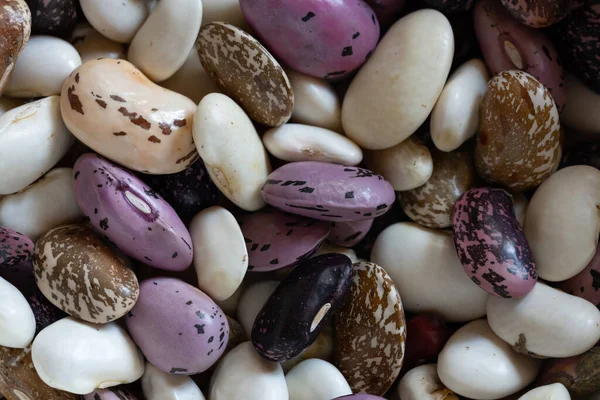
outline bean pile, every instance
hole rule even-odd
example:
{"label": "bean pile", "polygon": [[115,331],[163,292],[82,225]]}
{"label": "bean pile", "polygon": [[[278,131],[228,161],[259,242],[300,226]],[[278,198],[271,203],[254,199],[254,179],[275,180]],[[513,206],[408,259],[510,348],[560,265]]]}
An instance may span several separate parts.
{"label": "bean pile", "polygon": [[600,4],[585,0],[0,0],[0,400],[25,400],[600,400]]}

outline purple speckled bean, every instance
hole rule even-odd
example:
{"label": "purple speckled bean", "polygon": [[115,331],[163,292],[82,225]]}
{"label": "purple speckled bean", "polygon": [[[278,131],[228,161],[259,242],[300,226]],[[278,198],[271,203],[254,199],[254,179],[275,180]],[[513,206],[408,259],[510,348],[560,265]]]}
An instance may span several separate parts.
{"label": "purple speckled bean", "polygon": [[455,204],[452,229],[456,251],[465,271],[474,282],[487,292],[493,295],[506,298],[517,298],[525,295],[532,290],[537,280],[537,273],[531,250],[523,231],[515,215],[512,200],[508,193],[500,189],[479,188],[466,191]]}
{"label": "purple speckled bean", "polygon": [[180,271],[190,267],[193,254],[190,234],[171,206],[161,197],[131,173],[94,154],[85,154],[78,159],[73,169],[76,197],[81,210],[90,220],[92,227],[107,239],[115,244],[126,254],[148,265],[167,270]]}
{"label": "purple speckled bean", "polygon": [[331,225],[332,228],[327,240],[332,243],[344,247],[352,247],[359,243],[366,236],[373,224],[374,219],[369,219],[369,220],[346,222],[332,222]]}
{"label": "purple speckled bean", "polygon": [[33,254],[34,245],[31,239],[26,236],[11,229],[0,227],[0,267],[14,266],[30,260]]}
{"label": "purple speckled bean", "polygon": [[276,210],[269,209],[248,215],[240,219],[240,224],[246,243],[249,259],[248,271],[269,271],[286,268],[297,264],[303,260],[309,258],[320,246],[330,232],[329,224],[325,222],[302,217],[295,215],[283,213]]}
{"label": "purple speckled bean", "polygon": [[83,400],[137,400],[137,397],[128,391],[122,388],[118,387],[113,387],[106,389],[97,389],[87,395],[83,396]]}
{"label": "purple speckled bean", "polygon": [[559,111],[564,107],[566,100],[566,91],[564,71],[558,53],[553,44],[541,31],[522,24],[511,16],[505,8],[496,0],[480,0],[475,7],[474,16],[475,32],[487,65],[493,75],[503,71],[518,69],[529,73],[546,86],[551,93]]}
{"label": "purple speckled bean", "polygon": [[559,289],[560,289],[570,294],[587,300],[600,308],[600,246],[598,246],[594,256],[585,269],[575,276],[559,284]]}
{"label": "purple speckled bean", "polygon": [[362,0],[240,0],[241,9],[247,21],[263,44],[282,62],[293,69],[308,75],[332,80],[343,78],[362,65],[374,49],[378,42],[380,31],[379,23],[373,10]]}
{"label": "purple speckled bean", "polygon": [[194,375],[207,370],[218,360],[225,350],[229,339],[229,325],[225,315],[209,296],[193,286],[174,278],[159,277],[143,281],[140,285],[139,300],[131,311],[127,314],[126,323],[131,336],[149,362],[164,372],[173,374]]}
{"label": "purple speckled bean", "polygon": [[600,56],[600,4],[596,4],[577,9],[567,16],[564,20],[557,24],[556,45],[567,69],[595,91],[600,94],[600,63],[597,61]]}
{"label": "purple speckled bean", "polygon": [[275,207],[287,212],[320,220],[338,222],[358,221],[369,219],[385,214],[393,204],[395,200],[395,193],[391,184],[375,173],[364,168],[347,166],[318,162],[297,162],[284,165],[270,174],[267,181],[261,190],[264,200]]}

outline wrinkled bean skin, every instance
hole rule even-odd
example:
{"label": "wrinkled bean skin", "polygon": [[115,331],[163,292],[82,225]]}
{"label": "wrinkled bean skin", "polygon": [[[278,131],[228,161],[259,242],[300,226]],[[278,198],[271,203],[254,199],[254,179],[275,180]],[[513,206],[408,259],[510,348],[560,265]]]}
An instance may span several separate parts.
{"label": "wrinkled bean skin", "polygon": [[537,280],[537,273],[532,253],[524,233],[515,215],[512,200],[508,193],[499,189],[472,189],[464,194],[455,205],[452,228],[456,251],[465,271],[473,282],[492,295],[507,298],[522,297],[532,290]]}
{"label": "wrinkled bean skin", "polygon": [[596,253],[585,269],[575,276],[559,284],[559,288],[567,293],[587,300],[600,308],[600,246],[597,246]]}
{"label": "wrinkled bean skin", "polygon": [[185,224],[188,224],[197,213],[209,207],[216,205],[219,197],[219,191],[210,178],[202,160],[198,160],[190,166],[180,173],[165,175],[150,175],[140,174],[139,177],[167,201],[174,209]]}
{"label": "wrinkled bean skin", "polygon": [[492,74],[496,74],[503,71],[517,69],[525,71],[533,76],[548,88],[560,112],[566,103],[566,92],[565,77],[561,61],[553,43],[540,31],[524,25],[514,19],[496,0],[481,0],[476,5],[474,15],[474,23],[476,34],[486,62]]}
{"label": "wrinkled bean skin", "polygon": [[380,32],[379,23],[371,8],[361,0],[316,1],[312,0],[297,1],[293,0],[276,1],[270,0],[241,0],[240,4],[244,16],[259,38],[272,53],[290,67],[305,74],[330,80],[343,78],[362,65],[376,46]]}
{"label": "wrinkled bean skin", "polygon": [[475,164],[480,176],[489,182],[504,186],[515,191],[522,191],[534,188],[541,184],[553,171],[560,158],[560,123],[557,108],[548,90],[532,76],[525,72],[512,70],[501,72],[489,82],[481,104],[481,118],[475,153]]}
{"label": "wrinkled bean skin", "polygon": [[600,94],[600,66],[598,62],[600,55],[600,5],[596,4],[583,7],[574,11],[557,26],[557,31],[555,42],[567,69],[595,91]]}
{"label": "wrinkled bean skin", "polygon": [[302,264],[291,273],[277,288],[260,311],[255,320],[251,335],[253,344],[259,354],[270,361],[281,362],[286,361],[294,357],[313,343],[326,323],[344,304],[349,293],[351,283],[352,265],[349,258],[340,254],[326,254],[314,258]]}
{"label": "wrinkled bean skin", "polygon": [[78,19],[77,10],[78,2],[75,0],[26,0],[32,15],[32,32],[35,34],[44,34],[62,37],[68,36],[73,30]]}
{"label": "wrinkled bean skin", "polygon": [[400,376],[402,376],[413,368],[422,363],[433,362],[441,351],[450,336],[450,331],[442,318],[434,314],[419,314],[407,320],[407,336],[406,349],[404,361]]}
{"label": "wrinkled bean skin", "polygon": [[600,390],[600,347],[595,347],[580,355],[566,358],[556,359],[551,359],[545,363],[537,380],[535,385],[545,385],[558,382],[563,384],[573,396],[582,396],[593,393]]}
{"label": "wrinkled bean skin", "polygon": [[501,0],[502,3],[511,14],[515,18],[520,22],[526,25],[536,28],[541,28],[549,26],[563,19],[567,14],[569,10],[569,0]]}

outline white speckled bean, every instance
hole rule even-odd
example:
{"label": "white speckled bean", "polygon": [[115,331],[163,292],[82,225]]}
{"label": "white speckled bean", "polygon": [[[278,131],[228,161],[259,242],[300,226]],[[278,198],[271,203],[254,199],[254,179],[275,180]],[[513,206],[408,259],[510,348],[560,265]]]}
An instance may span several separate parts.
{"label": "white speckled bean", "polygon": [[160,0],[148,18],[136,34],[131,43],[128,53],[128,59],[148,76],[152,80],[156,82],[163,81],[172,76],[184,63],[189,53],[192,49],[199,32],[202,19],[202,0]]}
{"label": "white speckled bean", "polygon": [[25,348],[30,344],[34,337],[36,326],[35,318],[32,310],[28,302],[20,291],[10,283],[4,279],[0,277],[0,346],[12,348]]}
{"label": "white speckled bean", "polygon": [[338,132],[342,132],[341,114],[341,102],[331,84],[325,80],[303,74],[293,70],[287,69],[286,73],[289,79],[293,89],[295,100],[294,110],[291,119],[293,122],[316,126]]}
{"label": "white speckled bean", "polygon": [[81,65],[81,58],[76,49],[68,42],[59,38],[48,36],[32,36],[17,61],[4,91],[7,96],[24,98],[59,95],[64,81],[74,69]]}
{"label": "white speckled bean", "polygon": [[358,165],[362,160],[362,151],[359,146],[344,136],[331,130],[309,125],[293,124],[288,123],[276,128],[268,130],[263,137],[263,142],[267,150],[276,157],[285,161],[317,161],[349,165]]}
{"label": "white speckled bean", "polygon": [[195,216],[190,225],[190,233],[192,238],[194,251],[194,264],[198,279],[198,287],[213,299],[223,301],[232,296],[240,285],[246,273],[248,266],[248,254],[245,241],[241,229],[234,216],[224,208],[216,206],[204,210]]}
{"label": "white speckled bean", "polygon": [[129,43],[147,18],[150,12],[152,2],[147,0],[80,0],[81,7],[86,18],[95,29],[103,35],[112,40],[121,43]]}
{"label": "white speckled bean", "polygon": [[83,216],[76,200],[73,184],[72,168],[59,168],[52,170],[39,180],[21,192],[3,197],[0,201],[0,226],[12,229],[24,234],[34,240],[54,227],[76,221]]}
{"label": "white speckled bean", "polygon": [[74,142],[74,137],[70,134],[62,120],[60,110],[60,97],[52,96],[13,109],[0,116],[0,194],[10,194],[22,190],[28,185],[34,182],[56,164],[67,152]]}
{"label": "white speckled bean", "polygon": [[158,369],[148,362],[146,362],[144,375],[142,377],[141,382],[144,395],[147,400],[206,400],[198,386],[189,376],[168,374]]}

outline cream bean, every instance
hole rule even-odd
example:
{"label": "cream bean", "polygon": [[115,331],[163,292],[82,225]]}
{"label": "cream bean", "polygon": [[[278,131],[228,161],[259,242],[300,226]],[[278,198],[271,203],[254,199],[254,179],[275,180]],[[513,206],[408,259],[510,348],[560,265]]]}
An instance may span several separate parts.
{"label": "cream bean", "polygon": [[68,128],[76,137],[90,148],[123,166],[142,172],[152,174],[168,174],[180,172],[197,160],[198,156],[192,138],[192,124],[196,105],[189,99],[179,94],[160,87],[152,82],[130,63],[123,60],[101,59],[87,62],[77,69],[65,82],[62,89],[61,108],[63,118]]}
{"label": "cream bean", "polygon": [[193,130],[194,141],[202,159],[213,181],[225,196],[239,207],[248,211],[256,211],[265,205],[260,190],[272,170],[266,152],[258,135],[250,119],[243,110],[230,98],[221,94],[214,93],[206,96],[199,104],[194,121]]}
{"label": "cream bean", "polygon": [[451,151],[456,149],[475,134],[479,126],[479,106],[484,93],[489,76],[485,64],[479,59],[472,59],[464,64],[455,71],[446,84],[432,112],[430,125],[432,142],[440,151]]}
{"label": "cream bean", "polygon": [[358,165],[362,160],[362,151],[359,146],[344,136],[330,130],[308,125],[288,123],[276,128],[268,130],[263,137],[263,142],[266,148],[273,156],[285,161],[316,161],[334,163],[345,165]]}
{"label": "cream bean", "polygon": [[572,166],[560,170],[551,176],[537,189],[530,202],[527,211],[524,230],[532,250],[540,278],[553,282],[566,280],[576,275],[584,269],[595,254],[600,226],[600,173],[598,169],[586,166]]}
{"label": "cream bean", "polygon": [[395,223],[386,229],[376,238],[371,255],[371,261],[383,267],[391,276],[399,292],[406,310],[411,313],[428,312],[437,312],[447,321],[456,322],[468,321],[484,316],[488,294],[479,288],[466,275],[455,251],[451,233],[446,231],[423,228],[416,223]]}
{"label": "cream bean", "polygon": [[332,85],[328,82],[322,79],[306,75],[290,69],[286,69],[286,73],[292,86],[295,99],[295,104],[291,119],[292,122],[316,126],[338,132],[342,132],[341,114],[341,103]]}
{"label": "cream bean", "polygon": [[[204,210],[195,216],[190,225],[190,232],[192,239],[194,251],[194,264],[198,279],[198,287],[213,299],[222,301],[232,296],[240,285],[246,273],[248,266],[248,254],[243,234],[234,216],[224,208],[216,206]],[[227,243],[226,252],[223,247],[223,243]]]}
{"label": "cream bean", "polygon": [[198,386],[189,376],[181,375],[174,375],[163,372],[146,361],[144,374],[142,377],[141,382],[144,395],[147,400],[206,400]]}
{"label": "cream bean", "polygon": [[396,191],[404,191],[413,189],[422,185],[428,181],[433,172],[433,162],[431,154],[427,147],[414,137],[412,136],[401,143],[388,149],[377,151],[370,151],[365,154],[365,162],[370,169],[381,175],[390,182]]}
{"label": "cream bean", "polygon": [[124,329],[118,324],[114,322],[102,325],[97,325],[77,320],[72,317],[67,317],[52,324],[41,331],[34,340],[32,347],[32,356],[33,364],[39,376],[48,386],[76,394],[87,394],[98,388],[105,388],[135,381],[143,375],[144,369],[144,358]]}
{"label": "cream bean", "polygon": [[234,399],[255,400],[288,400],[289,396],[283,372],[279,364],[265,360],[255,350],[251,342],[244,342],[229,352],[220,362],[212,378],[209,397],[212,400],[229,400]]}
{"label": "cream bean", "polygon": [[461,328],[452,335],[439,355],[438,360],[438,373],[442,383],[457,394],[476,400],[489,400],[501,398],[515,393],[532,383],[538,372],[538,365],[536,360],[515,352],[504,342],[493,333],[485,319],[479,319],[471,322]]}
{"label": "cream bean", "polygon": [[122,44],[109,39],[98,32],[89,23],[79,23],[72,34],[70,42],[80,55],[82,63],[99,58],[126,59],[125,49]]}
{"label": "cream bean", "polygon": [[74,137],[70,134],[62,120],[60,110],[60,97],[54,96],[23,105],[7,112],[0,117],[0,194],[10,194],[20,191],[43,175],[65,155],[74,142]]}
{"label": "cream bean", "polygon": [[4,92],[7,96],[24,98],[59,95],[64,81],[81,63],[81,59],[76,49],[66,41],[52,36],[33,36],[28,42],[16,63],[11,76],[5,88]]}
{"label": "cream bean", "polygon": [[156,82],[164,81],[173,75],[184,63],[189,53],[193,48],[200,29],[202,18],[202,0],[160,0],[148,18],[136,34],[131,43],[128,53],[128,59],[142,71],[152,80]]}
{"label": "cream bean", "polygon": [[95,29],[103,35],[112,40],[121,43],[129,43],[140,28],[148,16],[150,12],[152,2],[147,0],[105,0],[101,1],[93,0],[80,0],[81,7],[86,18]]}
{"label": "cream bean", "polygon": [[28,302],[23,295],[17,288],[7,281],[0,277],[0,346],[12,348],[26,348],[33,340],[36,328],[36,321],[32,310]]}
{"label": "cream bean", "polygon": [[522,396],[517,399],[519,400],[572,400],[568,390],[563,384],[559,383],[555,383],[553,384],[547,385],[532,389]]}
{"label": "cream bean", "polygon": [[24,234],[34,240],[51,229],[60,225],[75,222],[84,217],[76,200],[73,184],[72,168],[58,168],[50,171],[39,180],[22,191],[5,197],[0,200],[0,225],[17,231]]}
{"label": "cream bean", "polygon": [[187,59],[178,71],[168,79],[160,83],[162,87],[181,94],[191,99],[197,105],[208,93],[221,93],[222,91],[205,70],[200,62],[198,54],[196,50],[192,49],[189,54]]}
{"label": "cream bean", "polygon": [[279,282],[273,281],[264,281],[250,286],[243,294],[239,302],[237,312],[237,318],[242,325],[248,337],[250,337],[253,325],[256,317],[268,299],[275,290],[279,284]]}
{"label": "cream bean", "polygon": [[458,400],[458,397],[450,390],[443,385],[439,378],[437,371],[437,364],[426,364],[414,368],[409,371],[403,376],[398,385],[397,390],[398,396],[403,400]]}
{"label": "cream bean", "polygon": [[413,134],[430,114],[442,90],[450,70],[454,49],[454,44],[452,28],[446,17],[439,12],[431,9],[426,9],[414,12],[404,17],[394,24],[381,40],[374,53],[352,81],[344,99],[342,111],[342,121],[344,130],[348,136],[362,147],[368,149],[383,149],[395,146]]}
{"label": "cream bean", "polygon": [[504,299],[490,295],[487,304],[487,312],[489,324],[494,333],[513,347],[515,351],[529,356],[561,358],[573,356],[583,353],[593,347],[600,339],[600,311],[591,303],[581,298],[573,296],[538,282],[530,293],[519,299]]}
{"label": "cream bean", "polygon": [[289,371],[285,378],[289,394],[289,400],[330,400],[345,395],[352,394],[352,391],[348,383],[340,371],[333,365],[326,361],[318,359],[310,359],[301,362]]}

